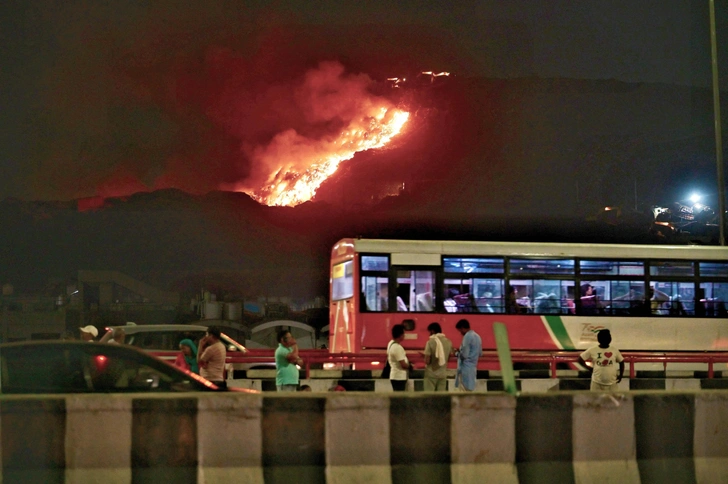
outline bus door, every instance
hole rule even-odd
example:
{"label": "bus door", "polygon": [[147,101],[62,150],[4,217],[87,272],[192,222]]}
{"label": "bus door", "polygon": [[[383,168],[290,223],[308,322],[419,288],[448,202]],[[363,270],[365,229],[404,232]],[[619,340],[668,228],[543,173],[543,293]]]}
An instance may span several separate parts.
{"label": "bus door", "polygon": [[332,271],[331,300],[331,322],[333,329],[330,333],[330,352],[335,353],[348,353],[355,352],[359,350],[355,345],[355,332],[354,301],[355,297],[354,284],[354,261],[348,260],[333,266]]}

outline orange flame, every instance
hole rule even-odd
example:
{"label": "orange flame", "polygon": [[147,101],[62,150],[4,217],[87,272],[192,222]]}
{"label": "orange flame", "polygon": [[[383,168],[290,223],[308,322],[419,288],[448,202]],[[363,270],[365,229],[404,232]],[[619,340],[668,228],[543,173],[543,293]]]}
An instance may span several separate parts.
{"label": "orange flame", "polygon": [[[292,130],[278,134],[279,141],[288,145],[299,145],[295,166],[307,166],[304,172],[297,171],[292,163],[286,166],[285,160],[281,160],[278,171],[270,175],[265,185],[258,190],[246,192],[258,202],[271,206],[295,206],[312,199],[320,185],[337,170],[341,162],[353,158],[357,152],[384,147],[399,133],[409,118],[409,113],[395,108],[373,107],[368,115],[354,120],[337,136],[319,141],[314,146]],[[276,156],[276,153],[258,153],[263,157]]]}

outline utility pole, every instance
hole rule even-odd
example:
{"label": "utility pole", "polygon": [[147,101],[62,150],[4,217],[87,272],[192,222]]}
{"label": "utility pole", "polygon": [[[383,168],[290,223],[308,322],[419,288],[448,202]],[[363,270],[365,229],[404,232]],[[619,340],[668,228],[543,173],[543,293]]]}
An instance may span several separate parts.
{"label": "utility pole", "polygon": [[721,246],[725,246],[725,189],[723,159],[722,145],[721,124],[719,87],[719,78],[717,56],[717,49],[715,19],[715,9],[714,0],[709,0],[710,14],[711,59],[712,61],[712,79],[713,95],[716,153],[717,175],[719,202],[719,242]]}

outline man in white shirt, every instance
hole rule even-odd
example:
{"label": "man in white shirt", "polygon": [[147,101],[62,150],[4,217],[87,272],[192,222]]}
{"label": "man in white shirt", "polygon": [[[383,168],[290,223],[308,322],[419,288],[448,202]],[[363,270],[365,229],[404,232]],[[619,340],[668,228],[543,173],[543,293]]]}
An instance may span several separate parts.
{"label": "man in white shirt", "polygon": [[408,370],[410,367],[405,351],[401,343],[404,339],[405,330],[403,324],[397,324],[392,327],[391,333],[393,338],[390,342],[387,350],[388,360],[391,368],[390,377],[390,381],[393,391],[405,391],[408,377]]}
{"label": "man in white shirt", "polygon": [[452,350],[452,343],[443,333],[439,323],[433,322],[427,328],[430,334],[423,353],[425,360],[425,370],[423,386],[424,391],[447,391],[447,363]]}

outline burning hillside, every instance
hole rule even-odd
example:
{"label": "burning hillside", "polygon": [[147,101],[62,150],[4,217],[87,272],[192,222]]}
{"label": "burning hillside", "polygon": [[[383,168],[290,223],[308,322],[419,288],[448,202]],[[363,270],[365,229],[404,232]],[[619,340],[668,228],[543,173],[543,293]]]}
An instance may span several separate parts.
{"label": "burning hillside", "polygon": [[336,171],[342,161],[352,159],[357,152],[384,147],[401,131],[409,117],[409,113],[396,107],[387,98],[372,94],[369,89],[374,82],[366,75],[345,75],[343,66],[337,63],[321,63],[318,68],[308,72],[300,86],[296,88],[291,109],[299,112],[307,124],[300,129],[288,128],[277,133],[266,143],[247,148],[252,168],[249,176],[245,179],[221,188],[245,192],[260,203],[273,206],[294,206],[312,199],[322,183]]}

